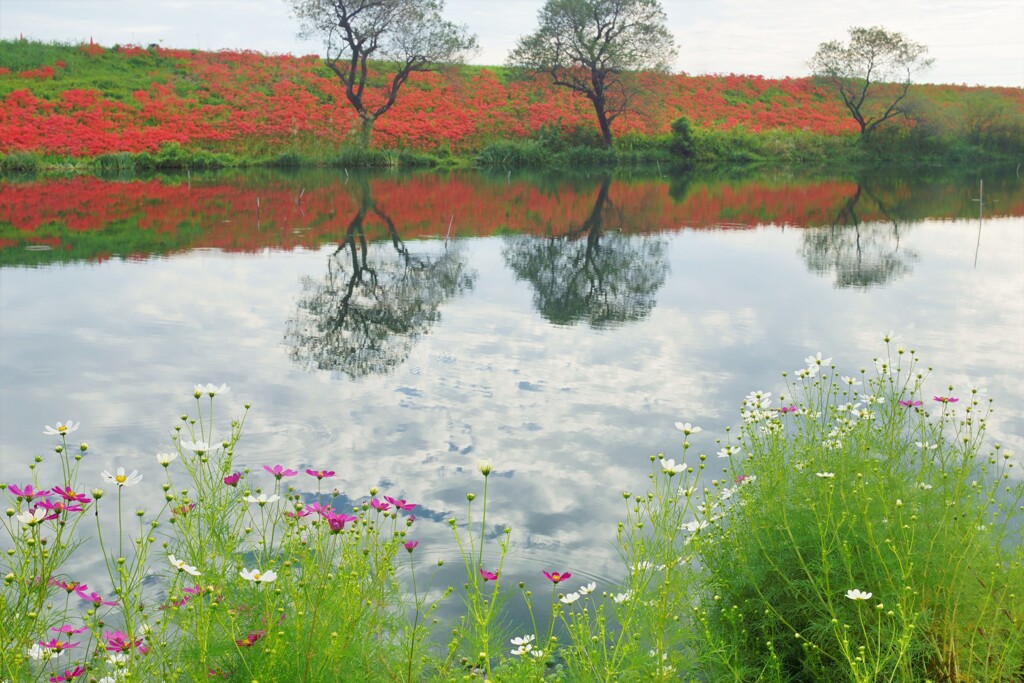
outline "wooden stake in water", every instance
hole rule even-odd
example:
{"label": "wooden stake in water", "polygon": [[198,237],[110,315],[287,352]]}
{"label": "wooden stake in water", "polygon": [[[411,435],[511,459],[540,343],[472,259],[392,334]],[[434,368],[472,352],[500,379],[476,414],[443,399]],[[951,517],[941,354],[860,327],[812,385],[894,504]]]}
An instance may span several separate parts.
{"label": "wooden stake in water", "polygon": [[979,204],[979,226],[976,246],[976,250],[974,258],[974,268],[977,267],[978,254],[980,249],[980,242],[983,217],[983,179],[979,179],[979,198],[975,199]]}

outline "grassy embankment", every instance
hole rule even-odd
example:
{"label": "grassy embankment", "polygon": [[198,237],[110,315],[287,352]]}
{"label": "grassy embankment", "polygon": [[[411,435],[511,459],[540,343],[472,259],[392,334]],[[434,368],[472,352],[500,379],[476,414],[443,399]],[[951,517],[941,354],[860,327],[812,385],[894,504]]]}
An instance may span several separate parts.
{"label": "grassy embankment", "polygon": [[[318,58],[238,53],[51,44],[0,40],[0,170],[132,170],[256,165],[565,167],[770,162],[799,163],[945,162],[1019,158],[1024,152],[1024,90],[926,85],[914,87],[908,109],[912,114],[864,139],[834,93],[809,79],[767,79],[756,76],[639,75],[647,93],[640,110],[616,121],[614,148],[601,150],[590,102],[540,80],[523,79],[503,68],[464,66],[433,74],[416,74],[401,93],[397,105],[376,124],[372,149],[357,148],[348,136],[355,119],[336,78]],[[382,69],[369,98],[381,97]]]}

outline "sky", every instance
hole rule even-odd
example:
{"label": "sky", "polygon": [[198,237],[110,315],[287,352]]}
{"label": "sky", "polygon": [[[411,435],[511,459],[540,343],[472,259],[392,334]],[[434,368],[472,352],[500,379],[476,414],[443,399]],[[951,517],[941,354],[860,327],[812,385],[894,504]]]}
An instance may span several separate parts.
{"label": "sky", "polygon": [[[922,82],[1024,87],[1024,3],[1019,0],[862,0],[858,2],[787,0],[663,0],[662,4],[679,48],[675,69],[693,75],[712,73],[759,74],[770,78],[808,76],[807,62],[821,42],[846,38],[850,26],[882,26],[928,46],[936,65],[915,80]],[[170,48],[245,49],[269,53],[318,54],[322,47],[319,41],[298,39],[298,27],[286,0],[0,0],[0,39],[23,37],[46,41],[75,42],[93,40],[103,45],[158,43]],[[518,38],[535,30],[537,13],[544,0],[446,0],[445,17],[465,25],[478,36],[482,48],[468,60],[472,64],[501,65]]]}

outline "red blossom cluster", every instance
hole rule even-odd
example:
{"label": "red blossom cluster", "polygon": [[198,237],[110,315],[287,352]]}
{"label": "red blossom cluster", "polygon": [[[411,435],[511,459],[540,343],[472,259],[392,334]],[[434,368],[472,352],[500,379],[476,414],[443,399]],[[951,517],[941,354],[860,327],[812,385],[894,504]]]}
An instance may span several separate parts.
{"label": "red blossom cluster", "polygon": [[[153,78],[149,86],[123,98],[95,90],[38,90],[33,82],[81,75],[91,61],[66,64],[62,61],[17,73],[0,68],[0,81],[6,81],[8,95],[0,101],[0,153],[27,151],[76,156],[92,156],[107,153],[155,151],[167,143],[223,151],[286,149],[303,140],[339,144],[357,120],[338,80],[316,56],[267,55],[248,51],[206,52],[131,46],[119,46],[114,57],[125,60],[125,69],[143,70]],[[387,148],[433,149],[443,145],[457,151],[472,150],[497,139],[528,137],[545,128],[596,134],[596,121],[589,101],[541,78],[504,80],[490,69],[469,69],[413,74],[391,111],[376,123],[375,144]],[[695,76],[648,73],[639,75],[645,93],[639,111],[624,115],[616,123],[616,134],[666,134],[672,121],[683,114],[700,126],[722,130],[740,127],[750,131],[803,130],[829,135],[854,134],[858,128],[834,95],[808,78],[773,79],[736,75]],[[370,87],[364,98],[370,109],[386,97],[386,71],[370,72]],[[955,86],[930,86],[929,95],[942,103]],[[104,48],[91,44],[77,48],[89,56],[104,55]],[[1008,89],[999,95],[1022,101],[1023,96]]]}

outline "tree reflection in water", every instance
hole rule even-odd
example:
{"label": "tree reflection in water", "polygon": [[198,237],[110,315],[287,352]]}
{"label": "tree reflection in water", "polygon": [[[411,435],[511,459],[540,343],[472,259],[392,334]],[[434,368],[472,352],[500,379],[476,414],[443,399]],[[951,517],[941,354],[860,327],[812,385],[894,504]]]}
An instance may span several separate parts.
{"label": "tree reflection in water", "polygon": [[[293,361],[310,370],[323,370],[341,373],[353,379],[389,372],[407,358],[416,339],[440,319],[439,307],[453,296],[472,289],[477,275],[470,270],[455,243],[421,243],[422,249],[414,252],[403,242],[393,221],[386,212],[374,202],[367,178],[358,183],[358,210],[349,223],[342,241],[328,259],[327,272],[323,278],[302,278],[303,293],[298,302],[295,316],[288,321],[285,337]],[[373,242],[366,238],[367,217],[375,217],[385,224],[390,240]]]}
{"label": "tree reflection in water", "polygon": [[[801,254],[811,272],[824,275],[834,271],[836,288],[867,288],[881,285],[912,271],[910,263],[917,260],[917,253],[900,247],[900,220],[899,202],[884,199],[877,193],[872,191],[866,181],[859,181],[856,191],[840,208],[830,226],[804,230]],[[861,222],[857,208],[863,201],[870,212],[885,216],[887,222]]]}
{"label": "tree reflection in water", "polygon": [[669,268],[666,256],[667,241],[658,235],[628,236],[617,230],[603,231],[609,215],[613,215],[617,226],[626,225],[628,218],[609,201],[610,177],[603,177],[591,212],[581,225],[563,234],[540,237],[522,235],[508,238],[502,252],[506,263],[518,280],[530,282],[534,291],[534,306],[544,318],[554,324],[571,325],[585,319],[595,329],[639,320],[647,316],[656,305],[656,293],[664,284]]}

